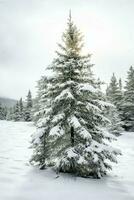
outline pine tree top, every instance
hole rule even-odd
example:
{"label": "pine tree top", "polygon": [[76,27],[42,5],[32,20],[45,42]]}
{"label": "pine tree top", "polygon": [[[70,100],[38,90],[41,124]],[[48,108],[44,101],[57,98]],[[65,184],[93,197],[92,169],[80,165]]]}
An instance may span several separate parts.
{"label": "pine tree top", "polygon": [[59,55],[67,57],[74,57],[72,58],[76,57],[77,58],[79,56],[83,46],[83,37],[81,33],[72,20],[71,11],[70,11],[66,29],[62,36],[62,39],[63,45],[61,44],[59,44],[60,49],[64,52],[63,53],[57,52],[58,54]]}
{"label": "pine tree top", "polygon": [[125,100],[130,101],[128,102],[133,102],[134,100],[134,69],[132,65],[129,69],[126,83],[125,90],[125,97],[124,95]]}
{"label": "pine tree top", "polygon": [[114,73],[113,74],[111,78],[110,84],[107,86],[106,93],[108,100],[112,103],[117,106],[118,104],[119,106],[122,99],[122,86],[121,82],[118,82],[116,77]]}

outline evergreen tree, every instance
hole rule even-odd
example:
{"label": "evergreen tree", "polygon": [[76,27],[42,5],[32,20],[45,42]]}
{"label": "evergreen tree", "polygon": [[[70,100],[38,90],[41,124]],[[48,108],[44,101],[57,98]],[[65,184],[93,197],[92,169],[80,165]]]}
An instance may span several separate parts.
{"label": "evergreen tree", "polygon": [[8,108],[6,118],[7,121],[12,121],[14,118],[14,109],[15,108],[12,107]]}
{"label": "evergreen tree", "polygon": [[112,120],[108,126],[108,130],[112,133],[116,135],[120,135],[121,132],[123,132],[123,123],[121,119],[122,115],[122,108],[121,110],[123,96],[122,89],[122,82],[120,78],[118,82],[114,73],[113,74],[111,78],[111,81],[107,88],[106,93],[107,98],[109,102],[113,104],[115,106],[108,107],[110,108],[105,111],[107,117]]}
{"label": "evergreen tree", "polygon": [[128,72],[128,73],[125,89],[123,101],[122,107],[123,113],[122,112],[122,117],[124,121],[124,125],[125,129],[130,131],[134,131],[134,68],[131,66]]}
{"label": "evergreen tree", "polygon": [[80,54],[83,46],[81,34],[73,22],[70,15],[65,33],[63,33],[63,45],[58,44],[62,52],[57,52],[57,57],[47,69],[53,72],[53,76],[46,78],[47,82],[43,96],[41,98],[41,106],[43,109],[43,113],[37,123],[37,131],[33,138],[34,154],[32,158],[32,162],[37,162],[41,169],[51,165],[59,172],[66,172],[75,174],[80,176],[87,177],[91,176],[97,178],[101,177],[105,174],[107,169],[111,169],[111,165],[106,160],[116,162],[116,155],[120,153],[104,141],[113,139],[111,134],[105,131],[102,127],[108,120],[103,114],[103,108],[108,104],[102,100],[101,92],[99,91],[99,87],[98,81],[95,80],[91,69],[93,65],[89,63],[91,55],[83,56]]}
{"label": "evergreen tree", "polygon": [[114,73],[112,74],[114,75],[112,75],[110,83],[108,87],[107,88],[106,93],[108,100],[116,106],[118,110],[120,110],[120,106],[122,101],[123,96],[122,95],[122,87],[121,78],[118,84],[118,82]]}
{"label": "evergreen tree", "polygon": [[15,106],[14,106],[13,119],[15,121],[20,121],[21,117],[20,114],[19,103],[18,100]]}
{"label": "evergreen tree", "polygon": [[19,103],[19,107],[20,117],[20,121],[23,121],[24,119],[24,109],[23,102],[22,98],[20,98]]}
{"label": "evergreen tree", "polygon": [[38,80],[37,87],[37,95],[35,99],[35,102],[33,107],[33,111],[34,115],[33,114],[33,119],[35,123],[43,116],[45,112],[45,107],[43,107],[47,104],[45,96],[45,92],[47,88],[47,78],[44,76],[43,75],[39,81]]}
{"label": "evergreen tree", "polygon": [[116,107],[117,106],[112,105],[108,107],[107,107],[104,112],[106,117],[109,119],[110,123],[108,123],[107,128],[109,132],[117,136],[118,136],[124,131],[123,127],[124,123],[122,122],[118,111]]}
{"label": "evergreen tree", "polygon": [[5,120],[6,119],[7,109],[5,106],[4,108],[0,102],[0,120]]}
{"label": "evergreen tree", "polygon": [[32,119],[32,107],[33,105],[31,92],[29,89],[26,101],[26,104],[24,117],[25,121],[31,121]]}
{"label": "evergreen tree", "polygon": [[27,106],[28,108],[32,108],[33,103],[32,102],[32,98],[31,91],[29,89],[27,97],[27,101],[25,102],[27,102]]}
{"label": "evergreen tree", "polygon": [[119,82],[119,88],[122,94],[123,87],[122,84],[122,79],[120,77]]}
{"label": "evergreen tree", "polygon": [[3,108],[4,116],[5,121],[6,119],[6,117],[8,109],[5,105]]}

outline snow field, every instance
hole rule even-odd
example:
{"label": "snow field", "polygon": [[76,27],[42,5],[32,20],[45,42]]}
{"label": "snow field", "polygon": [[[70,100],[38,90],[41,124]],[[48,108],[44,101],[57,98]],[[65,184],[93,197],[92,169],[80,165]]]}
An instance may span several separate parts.
{"label": "snow field", "polygon": [[35,131],[35,127],[31,123],[21,122],[14,122],[0,121],[0,200],[54,200],[69,200],[79,200],[83,199],[90,200],[134,200],[134,175],[133,171],[134,163],[134,133],[129,133],[125,132],[122,136],[117,139],[119,140],[112,145],[119,148],[122,150],[123,155],[118,158],[119,162],[117,165],[113,164],[113,170],[109,172],[107,176],[99,180],[91,179],[87,179],[76,177],[66,174],[62,174],[58,177],[51,169],[45,170],[42,171],[35,167],[30,166],[28,162],[30,158],[32,153],[32,149],[29,149],[30,143],[29,144],[31,134]]}

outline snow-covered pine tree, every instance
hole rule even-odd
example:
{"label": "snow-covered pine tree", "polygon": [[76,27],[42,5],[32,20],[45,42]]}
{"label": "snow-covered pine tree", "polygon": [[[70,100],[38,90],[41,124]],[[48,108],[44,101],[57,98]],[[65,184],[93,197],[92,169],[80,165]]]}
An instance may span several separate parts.
{"label": "snow-covered pine tree", "polygon": [[33,119],[35,123],[36,124],[38,120],[42,118],[44,115],[46,109],[47,101],[45,93],[46,93],[47,89],[47,78],[46,76],[42,76],[40,80],[38,81],[37,86],[37,94],[34,102],[33,111],[34,115],[33,113]]}
{"label": "snow-covered pine tree", "polygon": [[123,94],[123,88],[122,83],[122,79],[120,77],[119,82],[119,88],[122,94]]}
{"label": "snow-covered pine tree", "polygon": [[20,115],[19,102],[17,101],[16,105],[14,107],[13,116],[13,120],[16,121],[20,121],[21,117]]}
{"label": "snow-covered pine tree", "polygon": [[116,106],[119,111],[120,109],[120,107],[122,100],[123,97],[121,87],[122,87],[121,84],[121,78],[118,84],[118,82],[116,77],[114,73],[112,74],[114,75],[112,75],[110,83],[107,88],[106,93],[108,100]]}
{"label": "snow-covered pine tree", "polygon": [[4,108],[0,102],[0,104],[0,120],[5,120],[6,118],[7,110],[5,106]]}
{"label": "snow-covered pine tree", "polygon": [[105,116],[109,119],[110,123],[107,124],[107,128],[109,132],[117,136],[119,136],[124,130],[123,125],[124,127],[124,124],[121,120],[119,113],[116,107],[117,106],[112,105],[104,109]]}
{"label": "snow-covered pine tree", "polygon": [[26,104],[24,114],[24,120],[27,121],[31,121],[32,119],[32,108],[33,104],[31,91],[29,89],[28,94],[26,100]]}
{"label": "snow-covered pine tree", "polygon": [[20,117],[20,121],[24,121],[24,109],[23,102],[22,98],[20,98],[19,103],[19,107]]}
{"label": "snow-covered pine tree", "polygon": [[123,126],[123,122],[121,121],[122,113],[121,107],[122,103],[123,96],[122,87],[122,83],[120,78],[118,83],[116,76],[115,76],[114,72],[113,74],[111,78],[110,84],[108,86],[106,90],[106,95],[109,102],[113,104],[114,105],[106,109],[105,113],[108,118],[109,118],[111,122],[108,125],[108,130],[112,133],[116,135],[120,135],[121,131],[122,133],[124,129],[122,128]]}
{"label": "snow-covered pine tree", "polygon": [[15,108],[11,107],[7,109],[7,113],[6,118],[7,121],[12,121],[14,117],[14,109]]}
{"label": "snow-covered pine tree", "polygon": [[105,174],[107,169],[111,169],[111,166],[107,160],[114,162],[116,162],[116,155],[120,153],[106,142],[112,140],[112,135],[103,129],[102,126],[108,121],[103,114],[102,107],[104,107],[107,103],[101,100],[101,99],[98,87],[98,83],[94,78],[91,69],[93,65],[90,62],[91,55],[83,56],[80,54],[83,46],[81,33],[73,23],[70,15],[66,30],[63,34],[63,45],[59,45],[61,52],[57,52],[57,57],[48,68],[54,72],[53,78],[47,79],[47,87],[45,93],[45,101],[48,100],[45,106],[46,110],[37,124],[37,131],[33,138],[34,155],[33,156],[32,161],[38,163],[41,169],[45,168],[45,166],[53,165],[58,172],[66,172],[75,174],[79,176],[87,177],[91,176],[97,178],[102,176]]}
{"label": "snow-covered pine tree", "polygon": [[124,128],[128,131],[134,131],[134,68],[131,66],[128,72],[128,73],[125,89],[123,101],[122,106],[122,112],[123,110],[122,116],[124,123]]}

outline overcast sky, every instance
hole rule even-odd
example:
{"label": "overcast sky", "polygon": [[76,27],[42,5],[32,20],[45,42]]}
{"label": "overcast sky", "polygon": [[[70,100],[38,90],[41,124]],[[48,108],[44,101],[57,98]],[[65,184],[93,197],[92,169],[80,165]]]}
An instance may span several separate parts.
{"label": "overcast sky", "polygon": [[65,29],[69,11],[70,8],[72,11],[73,20],[84,35],[85,48],[86,52],[92,53],[92,63],[94,63],[94,73],[104,81],[108,82],[113,72],[119,77],[124,78],[129,67],[134,64],[134,0],[56,0],[0,0],[0,96],[15,98],[25,97],[29,88],[35,94],[36,81],[39,80],[40,76],[44,74],[46,66],[51,63],[52,60],[55,55],[55,51],[57,48],[57,43],[60,41],[62,33]]}

